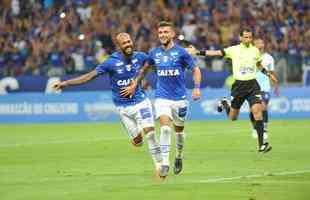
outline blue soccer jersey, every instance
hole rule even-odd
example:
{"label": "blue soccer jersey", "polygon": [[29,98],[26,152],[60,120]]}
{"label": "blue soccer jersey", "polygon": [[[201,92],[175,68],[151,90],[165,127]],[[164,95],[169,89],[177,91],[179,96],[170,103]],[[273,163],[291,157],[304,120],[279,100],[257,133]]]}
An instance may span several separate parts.
{"label": "blue soccer jersey", "polygon": [[185,72],[186,68],[193,70],[195,64],[193,59],[184,48],[180,46],[175,44],[174,46],[166,51],[162,47],[158,47],[153,49],[149,52],[149,64],[156,68],[157,76],[157,86],[155,94],[155,98],[159,98],[173,100],[179,100],[186,99],[185,76]]}
{"label": "blue soccer jersey", "polygon": [[106,61],[96,67],[97,75],[101,75],[105,73],[108,73],[110,77],[110,82],[112,90],[112,99],[116,106],[124,106],[133,105],[139,103],[145,99],[145,95],[140,85],[138,85],[134,95],[130,98],[121,96],[120,93],[121,88],[126,87],[130,84],[132,80],[136,77],[140,69],[144,64],[147,60],[148,56],[142,52],[134,52],[132,56],[127,60],[122,53],[116,52],[111,55]]}

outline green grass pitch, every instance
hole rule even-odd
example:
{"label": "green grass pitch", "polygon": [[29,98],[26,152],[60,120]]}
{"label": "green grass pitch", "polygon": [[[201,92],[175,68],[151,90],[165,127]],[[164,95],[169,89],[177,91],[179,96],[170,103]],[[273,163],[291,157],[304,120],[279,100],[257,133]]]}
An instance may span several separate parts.
{"label": "green grass pitch", "polygon": [[[146,142],[142,148],[134,148],[129,142],[127,136],[119,123],[58,124],[32,125],[0,125],[0,200],[9,200],[113,200],[131,199],[138,200],[159,199],[182,200],[204,199],[215,200],[310,200],[310,120],[273,120],[270,124],[270,142],[274,149],[266,154],[258,154],[256,150],[256,140],[252,139],[249,121],[210,121],[188,122],[186,129],[187,134],[184,156],[184,171],[179,175],[174,175],[172,169],[166,181],[155,180],[153,174],[153,164],[147,150]],[[173,142],[170,160],[173,161],[175,149]]]}

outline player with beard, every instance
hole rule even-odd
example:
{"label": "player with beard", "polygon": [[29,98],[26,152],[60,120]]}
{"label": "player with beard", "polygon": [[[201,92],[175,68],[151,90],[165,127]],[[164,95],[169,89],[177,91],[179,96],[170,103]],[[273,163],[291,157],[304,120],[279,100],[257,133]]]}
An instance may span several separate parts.
{"label": "player with beard", "polygon": [[159,175],[162,159],[159,143],[156,139],[154,125],[152,106],[150,100],[146,96],[140,85],[138,85],[136,91],[130,95],[130,99],[127,95],[126,97],[120,95],[121,89],[129,85],[131,82],[137,75],[140,69],[145,63],[148,57],[145,53],[136,51],[133,48],[133,42],[129,34],[125,33],[119,33],[116,37],[116,43],[120,50],[120,51],[114,53],[105,61],[97,66],[93,71],[72,79],[56,83],[53,87],[57,90],[70,86],[83,84],[91,80],[100,75],[107,73],[110,77],[110,82],[112,89],[112,97],[120,116],[122,123],[126,129],[131,141],[134,146],[141,146],[143,143],[142,133],[144,132],[146,136],[150,153],[154,161],[156,174]]}
{"label": "player with beard", "polygon": [[141,69],[139,74],[133,83],[122,91],[122,95],[126,96],[132,94],[139,83],[143,78],[148,69],[151,67],[156,70],[157,76],[157,85],[155,93],[155,104],[156,118],[159,119],[160,125],[160,143],[163,160],[160,176],[165,177],[167,176],[170,168],[169,157],[171,141],[172,125],[176,134],[176,156],[174,162],[174,173],[178,174],[182,171],[183,165],[183,148],[185,136],[184,131],[185,122],[188,111],[189,101],[188,103],[185,84],[185,73],[187,68],[193,72],[194,88],[192,92],[192,97],[194,101],[200,98],[200,91],[201,73],[199,67],[196,67],[192,56],[182,47],[174,43],[175,32],[171,23],[163,21],[158,24],[158,36],[161,46],[160,46],[149,51],[149,63]]}

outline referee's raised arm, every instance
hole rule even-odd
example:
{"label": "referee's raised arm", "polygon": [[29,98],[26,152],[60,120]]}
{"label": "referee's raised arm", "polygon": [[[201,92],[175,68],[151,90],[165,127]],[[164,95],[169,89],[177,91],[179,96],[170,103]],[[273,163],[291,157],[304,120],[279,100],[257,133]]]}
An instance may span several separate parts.
{"label": "referee's raised arm", "polygon": [[185,49],[193,56],[224,56],[225,54],[226,53],[222,50],[202,50],[200,51],[198,50],[193,46],[192,45]]}

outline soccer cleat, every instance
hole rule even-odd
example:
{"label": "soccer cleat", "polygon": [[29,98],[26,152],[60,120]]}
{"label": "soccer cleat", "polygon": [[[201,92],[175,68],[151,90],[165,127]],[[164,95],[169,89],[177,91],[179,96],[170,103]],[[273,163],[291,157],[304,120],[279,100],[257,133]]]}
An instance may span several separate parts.
{"label": "soccer cleat", "polygon": [[265,142],[267,143],[265,143],[262,145],[260,147],[258,151],[259,152],[265,153],[269,152],[272,148],[273,147],[268,144],[270,143]]}
{"label": "soccer cleat", "polygon": [[176,174],[176,175],[180,173],[181,172],[183,167],[182,158],[175,158],[174,167],[174,174]]}
{"label": "soccer cleat", "polygon": [[223,110],[224,109],[222,104],[221,101],[218,103],[217,110],[220,114]]}
{"label": "soccer cleat", "polygon": [[143,144],[143,139],[142,134],[138,134],[136,137],[131,140],[131,143],[136,147],[141,147]]}
{"label": "soccer cleat", "polygon": [[228,105],[228,101],[226,97],[222,98],[222,100],[218,103],[217,110],[218,112],[222,112],[224,109],[225,105]]}
{"label": "soccer cleat", "polygon": [[143,145],[143,141],[142,141],[138,143],[137,143],[133,140],[131,140],[132,145],[135,147],[141,147]]}
{"label": "soccer cleat", "polygon": [[162,178],[166,178],[168,176],[169,170],[169,166],[167,165],[162,165],[161,167],[159,176]]}

